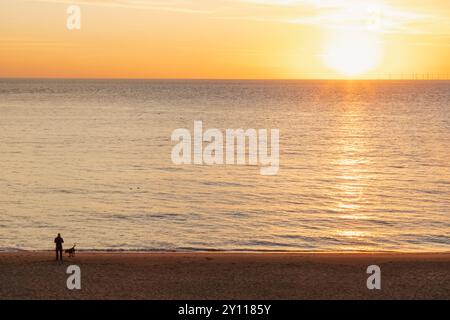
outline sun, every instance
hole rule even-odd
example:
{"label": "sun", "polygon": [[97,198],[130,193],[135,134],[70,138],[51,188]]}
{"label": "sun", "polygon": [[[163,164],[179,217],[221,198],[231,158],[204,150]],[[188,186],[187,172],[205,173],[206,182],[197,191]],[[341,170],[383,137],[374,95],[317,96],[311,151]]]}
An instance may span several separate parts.
{"label": "sun", "polygon": [[377,38],[372,34],[368,32],[360,32],[347,30],[333,35],[332,39],[328,42],[323,55],[324,61],[327,66],[342,75],[350,77],[364,74],[373,69],[379,64],[380,58],[380,44]]}

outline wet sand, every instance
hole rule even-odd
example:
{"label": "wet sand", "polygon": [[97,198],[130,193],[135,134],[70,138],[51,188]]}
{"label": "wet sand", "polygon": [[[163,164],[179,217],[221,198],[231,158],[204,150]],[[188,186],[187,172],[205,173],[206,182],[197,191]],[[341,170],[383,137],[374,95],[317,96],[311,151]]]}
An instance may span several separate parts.
{"label": "wet sand", "polygon": [[[186,299],[406,299],[450,299],[450,253],[435,254],[363,253],[159,253],[93,253],[79,252],[75,258],[67,258],[62,262],[55,262],[53,252],[20,252],[16,253],[0,253],[0,299]],[[66,288],[67,267],[73,264],[80,266],[82,290],[72,292]],[[366,286],[366,268],[374,264],[381,267],[381,290],[368,290]]]}

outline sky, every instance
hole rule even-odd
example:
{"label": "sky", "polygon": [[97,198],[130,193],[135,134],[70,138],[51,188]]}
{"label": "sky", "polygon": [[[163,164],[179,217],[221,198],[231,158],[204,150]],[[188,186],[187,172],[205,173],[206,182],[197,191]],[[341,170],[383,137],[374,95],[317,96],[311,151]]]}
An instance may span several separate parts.
{"label": "sky", "polygon": [[[206,79],[325,79],[348,78],[450,78],[450,1],[446,0],[247,0],[94,0],[90,1],[40,0],[0,0],[0,77],[73,78],[183,78]],[[70,15],[66,10],[71,5],[78,5],[80,9],[80,29],[69,30],[66,23]]]}

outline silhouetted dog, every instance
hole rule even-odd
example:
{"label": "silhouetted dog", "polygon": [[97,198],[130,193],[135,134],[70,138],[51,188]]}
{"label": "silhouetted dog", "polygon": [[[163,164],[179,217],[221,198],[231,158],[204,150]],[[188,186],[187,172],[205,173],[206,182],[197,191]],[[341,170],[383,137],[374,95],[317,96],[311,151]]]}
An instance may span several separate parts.
{"label": "silhouetted dog", "polygon": [[64,252],[69,254],[69,257],[75,257],[76,249],[75,250],[76,244],[74,244],[74,246],[72,248],[64,250],[66,251]]}

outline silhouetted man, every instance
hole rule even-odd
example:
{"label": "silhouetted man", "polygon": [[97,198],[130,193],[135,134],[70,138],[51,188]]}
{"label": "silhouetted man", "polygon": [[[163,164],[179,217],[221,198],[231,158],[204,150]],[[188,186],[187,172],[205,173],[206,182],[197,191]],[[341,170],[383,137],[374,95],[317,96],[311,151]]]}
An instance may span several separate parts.
{"label": "silhouetted man", "polygon": [[56,245],[56,259],[57,261],[60,260],[62,261],[63,259],[63,248],[62,243],[63,245],[64,241],[60,234],[58,232],[58,236],[55,238],[54,242]]}

